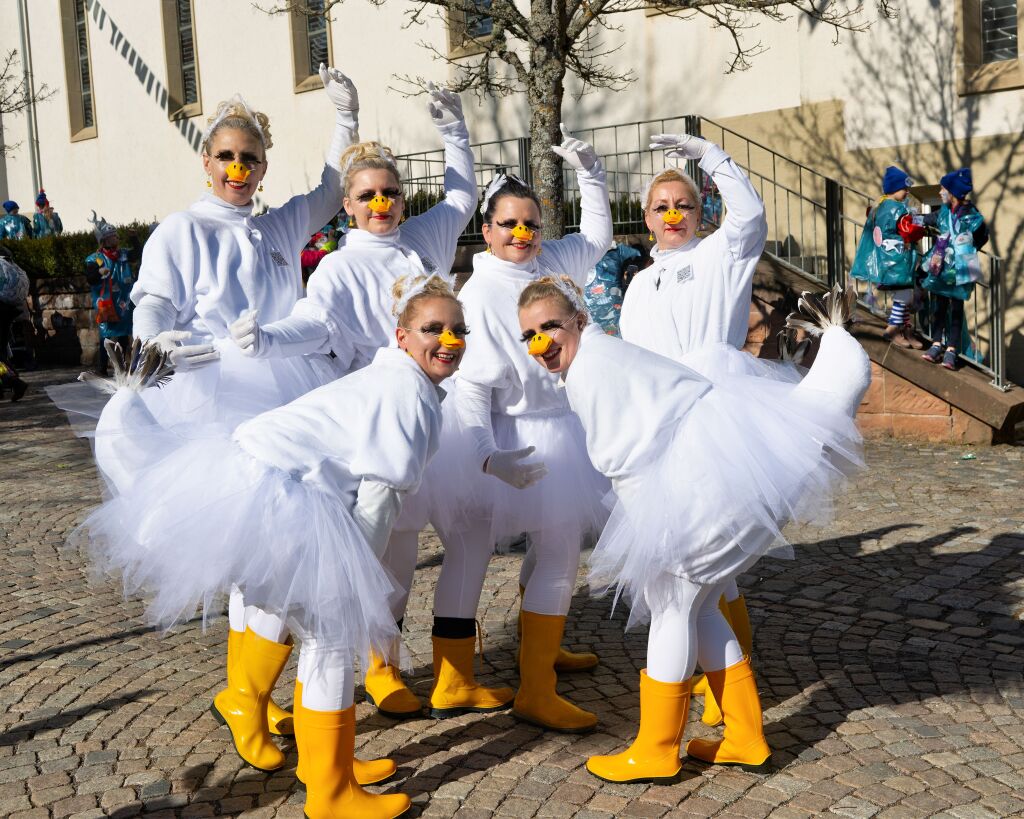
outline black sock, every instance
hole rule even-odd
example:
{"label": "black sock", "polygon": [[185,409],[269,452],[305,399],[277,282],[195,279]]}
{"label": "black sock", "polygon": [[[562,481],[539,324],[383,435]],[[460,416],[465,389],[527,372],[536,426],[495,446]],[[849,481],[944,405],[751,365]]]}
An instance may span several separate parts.
{"label": "black sock", "polygon": [[431,636],[450,639],[459,639],[472,638],[476,636],[476,621],[472,618],[435,617]]}

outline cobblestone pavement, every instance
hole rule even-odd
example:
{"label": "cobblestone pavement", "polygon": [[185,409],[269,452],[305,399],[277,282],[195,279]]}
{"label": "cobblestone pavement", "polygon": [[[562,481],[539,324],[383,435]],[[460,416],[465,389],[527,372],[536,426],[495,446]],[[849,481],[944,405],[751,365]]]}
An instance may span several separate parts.
{"label": "cobblestone pavement", "polygon": [[[506,714],[396,723],[357,706],[362,753],[390,754],[399,763],[399,777],[381,789],[407,791],[425,816],[506,817],[718,816],[979,817],[1024,816],[1024,561],[1024,448],[967,449],[887,442],[868,445],[869,471],[841,501],[834,530],[796,533],[797,562],[764,561],[743,580],[755,630],[755,661],[776,772],[767,777],[686,763],[680,783],[669,786],[619,786],[598,782],[582,767],[588,755],[619,750],[635,731],[638,717],[638,672],[644,663],[645,638],[622,636],[623,616],[578,590],[570,617],[570,643],[599,651],[603,663],[595,673],[562,677],[561,690],[600,715],[600,729],[585,737],[545,733]],[[226,621],[218,617],[204,633],[197,622],[164,637],[144,627],[139,601],[123,602],[116,582],[90,581],[81,557],[60,548],[67,533],[99,497],[88,446],[76,438],[38,389],[41,382],[70,379],[68,371],[29,374],[36,388],[20,405],[0,404],[0,777],[0,815],[22,817],[173,815],[301,816],[302,794],[295,789],[293,745],[285,769],[269,776],[242,766],[207,707],[222,682]],[[518,554],[495,557],[483,596],[482,619],[487,634],[483,681],[513,683]],[[414,690],[427,695],[430,678],[430,599],[441,556],[437,539],[425,535],[406,628],[415,662]],[[713,734],[692,712],[687,737]],[[276,695],[289,703],[292,663]]]}

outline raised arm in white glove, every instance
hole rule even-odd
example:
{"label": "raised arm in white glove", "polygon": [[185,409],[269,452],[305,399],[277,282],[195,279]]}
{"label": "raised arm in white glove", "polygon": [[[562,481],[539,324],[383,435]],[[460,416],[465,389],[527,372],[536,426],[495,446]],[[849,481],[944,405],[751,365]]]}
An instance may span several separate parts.
{"label": "raised arm in white glove", "polygon": [[319,72],[325,91],[336,109],[338,122],[354,132],[358,132],[358,122],[359,104],[357,91],[352,81],[338,69],[332,67],[328,68],[322,62],[319,67]]}
{"label": "raised arm in white glove", "polygon": [[329,341],[329,331],[325,325],[308,317],[293,315],[279,321],[262,326],[258,323],[258,309],[244,311],[228,328],[232,339],[244,355],[255,358],[279,358],[296,356],[322,351]]}
{"label": "raised arm in white glove", "polygon": [[577,171],[590,171],[597,162],[598,158],[592,145],[574,137],[564,124],[560,123],[563,140],[560,145],[552,146],[552,151],[561,157],[565,163]]}
{"label": "raised arm in white glove", "polygon": [[656,134],[651,136],[650,150],[665,150],[669,158],[678,158],[690,160],[700,160],[713,144],[703,138],[685,134]]}
{"label": "raised arm in white glove", "polygon": [[169,330],[160,333],[149,340],[146,344],[154,344],[162,351],[167,353],[170,365],[179,372],[203,366],[219,359],[220,354],[211,344],[191,345],[183,345],[182,342],[190,338],[192,333],[186,331]]}
{"label": "raised arm in white glove", "polygon": [[434,124],[442,133],[454,126],[465,128],[465,118],[460,97],[456,92],[440,87],[429,81],[427,87],[430,98],[427,107]]}
{"label": "raised arm in white glove", "polygon": [[375,480],[363,479],[357,491],[356,505],[353,511],[353,518],[367,542],[378,558],[382,557],[387,547],[393,525],[399,514],[402,503],[402,492]]}
{"label": "raised arm in white glove", "polygon": [[535,451],[535,447],[529,446],[518,450],[497,450],[490,455],[485,464],[484,471],[493,476],[518,489],[524,489],[536,483],[548,474],[548,470],[544,463],[540,462],[523,463],[522,461]]}

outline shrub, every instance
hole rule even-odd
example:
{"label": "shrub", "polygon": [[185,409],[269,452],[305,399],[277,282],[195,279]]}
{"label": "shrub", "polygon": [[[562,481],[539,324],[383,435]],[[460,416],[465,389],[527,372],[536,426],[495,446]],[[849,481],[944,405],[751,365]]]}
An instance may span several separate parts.
{"label": "shrub", "polygon": [[[32,278],[76,276],[84,273],[84,259],[99,248],[92,230],[34,239],[14,240],[10,239],[0,240],[0,245],[10,250],[16,263]],[[130,231],[135,231],[141,248],[149,234],[149,225],[145,223],[133,223],[117,228],[123,245],[127,245]]]}

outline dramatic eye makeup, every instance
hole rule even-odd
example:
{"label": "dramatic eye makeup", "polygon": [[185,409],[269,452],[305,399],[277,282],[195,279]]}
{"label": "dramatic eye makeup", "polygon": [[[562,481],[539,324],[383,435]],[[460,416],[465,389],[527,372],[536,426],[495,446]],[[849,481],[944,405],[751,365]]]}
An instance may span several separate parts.
{"label": "dramatic eye makeup", "polygon": [[520,222],[519,220],[508,219],[496,223],[498,226],[507,230],[511,230],[520,224],[535,232],[541,230],[540,225],[530,220]]}
{"label": "dramatic eye makeup", "polygon": [[696,210],[696,206],[691,204],[681,202],[672,206],[662,203],[654,207],[654,212],[659,213],[663,213],[672,208],[683,211],[690,212]]}

